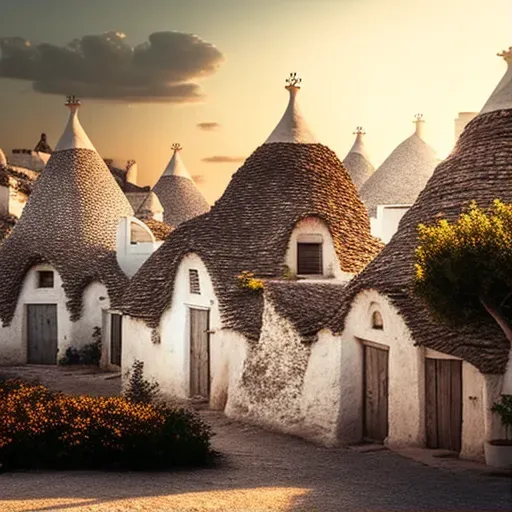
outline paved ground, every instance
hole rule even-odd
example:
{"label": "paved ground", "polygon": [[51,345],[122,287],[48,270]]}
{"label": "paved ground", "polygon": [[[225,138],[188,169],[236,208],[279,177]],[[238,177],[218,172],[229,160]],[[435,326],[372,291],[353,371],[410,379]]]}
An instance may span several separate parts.
{"label": "paved ground", "polygon": [[[324,449],[295,438],[275,434],[227,420],[220,412],[200,411],[205,420],[211,423],[215,432],[214,448],[225,454],[216,468],[160,473],[42,472],[0,474],[0,512],[72,511],[105,512],[137,511],[166,512],[247,511],[364,512],[477,511],[512,511],[511,481],[506,477],[500,477],[468,470],[449,471],[424,465],[386,450],[362,453],[346,449]],[[8,370],[12,374],[36,377],[50,386],[68,392],[89,392],[93,394],[116,394],[119,389],[119,380],[88,370],[61,369],[48,371],[33,366]]]}

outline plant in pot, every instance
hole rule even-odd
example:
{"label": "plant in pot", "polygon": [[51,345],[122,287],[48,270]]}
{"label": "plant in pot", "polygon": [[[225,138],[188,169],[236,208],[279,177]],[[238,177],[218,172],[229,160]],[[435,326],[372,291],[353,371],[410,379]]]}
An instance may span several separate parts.
{"label": "plant in pot", "polygon": [[500,468],[508,469],[512,469],[512,395],[502,395],[499,401],[494,403],[491,410],[494,414],[498,415],[505,430],[505,439],[494,439],[485,443],[485,458],[488,465]]}

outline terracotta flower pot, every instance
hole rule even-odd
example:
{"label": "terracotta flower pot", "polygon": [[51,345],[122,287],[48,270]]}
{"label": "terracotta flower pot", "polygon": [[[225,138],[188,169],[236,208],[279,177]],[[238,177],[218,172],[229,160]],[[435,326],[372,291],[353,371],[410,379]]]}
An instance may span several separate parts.
{"label": "terracotta flower pot", "polygon": [[486,441],[484,446],[485,458],[486,464],[493,467],[504,469],[512,469],[512,440],[493,440],[491,441]]}

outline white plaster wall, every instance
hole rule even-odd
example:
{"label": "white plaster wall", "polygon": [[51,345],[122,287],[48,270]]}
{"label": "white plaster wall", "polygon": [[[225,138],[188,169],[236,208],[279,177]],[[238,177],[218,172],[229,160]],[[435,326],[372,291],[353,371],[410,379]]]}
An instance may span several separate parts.
{"label": "white plaster wall", "polygon": [[340,337],[333,335],[330,331],[325,329],[318,334],[318,341],[312,344],[309,358],[304,378],[300,407],[303,420],[303,436],[326,445],[337,445],[340,439],[339,424],[339,419],[342,401],[348,398],[342,386],[341,379],[342,349]]}
{"label": "white plaster wall", "polygon": [[[355,420],[359,417],[360,433],[362,428],[362,385],[363,365],[362,342],[357,340],[365,340],[389,347],[389,432],[386,444],[396,447],[425,444],[425,384],[424,361],[426,357],[438,359],[458,359],[452,356],[428,349],[414,346],[414,341],[407,327],[397,311],[387,298],[372,290],[367,290],[358,295],[346,320],[345,329],[342,336],[342,388],[352,385],[352,399],[342,400],[340,420],[340,437],[345,432],[353,432],[356,438]],[[462,361],[462,422],[462,447],[460,457],[479,460],[483,458],[483,444],[486,434],[485,378],[474,366]],[[376,330],[371,327],[371,317],[374,310],[379,310],[383,318],[384,330]],[[356,349],[355,344],[359,344],[360,350]]]}
{"label": "white plaster wall", "polygon": [[[57,360],[63,357],[66,350],[70,345],[79,347],[81,343],[92,342],[91,331],[88,326],[95,322],[96,313],[93,308],[99,295],[108,297],[104,288],[98,283],[92,283],[84,293],[84,318],[76,323],[71,322],[69,313],[66,307],[67,300],[59,274],[50,265],[38,265],[30,269],[25,278],[20,295],[13,320],[9,327],[0,327],[0,365],[23,364],[27,362],[26,304],[57,304],[57,315],[58,349]],[[50,270],[54,272],[54,288],[37,288],[37,273],[41,270]],[[92,315],[90,319],[87,315]]]}
{"label": "white plaster wall", "polygon": [[271,302],[266,299],[263,314],[263,322],[259,342],[250,346],[239,387],[231,394],[229,412],[231,417],[242,419],[283,432],[301,435],[304,421],[301,403],[304,379],[310,355],[310,347],[302,343],[299,335],[290,322],[279,316]]}
{"label": "white plaster wall", "polygon": [[10,165],[23,167],[32,170],[40,171],[44,169],[46,163],[50,156],[44,153],[32,152],[30,153],[12,153],[8,158],[8,162]]}
{"label": "white plaster wall", "polygon": [[[154,252],[162,245],[163,241],[156,242],[152,233],[144,223],[134,217],[123,217],[120,221],[116,236],[116,256],[119,266],[128,277],[133,277],[138,270],[150,256]],[[131,223],[137,224],[146,231],[152,242],[131,243]]]}
{"label": "white plaster wall", "polygon": [[[122,365],[123,373],[130,369],[135,359],[143,361],[146,375],[159,382],[162,392],[169,397],[184,399],[189,398],[190,338],[189,308],[210,309],[210,315],[210,365],[210,404],[212,408],[223,409],[230,393],[230,388],[238,382],[246,351],[246,341],[242,336],[229,330],[222,330],[217,298],[210,277],[202,260],[195,254],[188,254],[183,259],[178,269],[171,303],[162,316],[159,329],[159,343],[153,343],[152,331],[141,321],[125,316],[123,320],[123,334]],[[189,289],[189,269],[198,270],[201,294],[190,294]]]}
{"label": "white plaster wall", "polygon": [[[363,340],[377,343],[389,347],[389,402],[388,407],[389,429],[387,443],[394,446],[415,445],[424,443],[424,369],[422,349],[415,347],[410,332],[396,310],[386,298],[373,290],[363,292],[356,297],[345,323],[345,329],[342,336],[342,348],[346,343],[362,345]],[[361,382],[359,396],[343,404],[343,409],[340,421],[340,431],[345,430],[344,422],[346,417],[347,423],[346,430],[355,433],[354,419],[358,416],[362,433],[362,393],[363,353],[362,348],[358,351],[355,347],[347,348],[349,359],[342,358],[342,372],[348,374],[341,379],[346,383],[358,375]],[[384,330],[373,329],[371,325],[371,315],[378,308],[383,318]]]}
{"label": "white plaster wall", "polygon": [[83,297],[83,308],[81,318],[77,321],[72,323],[71,342],[72,346],[78,349],[94,341],[93,336],[95,326],[102,328],[103,316],[103,311],[110,307],[110,302],[107,289],[101,282],[93,282],[84,290]]}
{"label": "white plaster wall", "polygon": [[15,180],[10,179],[11,186],[8,187],[0,186],[0,215],[14,215],[19,219],[28,199],[26,195],[16,190],[13,186],[15,184]]}
{"label": "white plaster wall", "polygon": [[376,217],[371,224],[371,229],[372,235],[377,237],[387,244],[396,232],[400,221],[410,207],[410,205],[378,205],[377,210]]}
{"label": "white plaster wall", "polygon": [[[312,235],[318,235],[322,237],[323,241],[322,253],[323,257],[323,269],[324,277],[333,277],[345,280],[351,279],[352,275],[341,270],[339,261],[336,253],[334,247],[331,234],[325,223],[317,217],[307,217],[297,223],[290,237],[287,251],[284,263],[288,266],[292,273],[297,274],[297,244],[303,236]],[[320,276],[313,276],[317,278]]]}

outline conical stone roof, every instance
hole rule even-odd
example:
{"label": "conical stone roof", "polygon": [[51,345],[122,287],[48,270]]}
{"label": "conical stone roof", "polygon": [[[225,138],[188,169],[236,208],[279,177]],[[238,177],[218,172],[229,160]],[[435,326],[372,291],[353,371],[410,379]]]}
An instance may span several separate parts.
{"label": "conical stone roof", "polygon": [[[421,223],[429,225],[440,219],[455,221],[474,199],[480,207],[489,207],[496,198],[506,203],[512,203],[512,103],[506,104],[507,109],[493,109],[482,113],[468,123],[450,156],[437,166],[432,176],[414,204],[402,218],[397,232],[378,256],[348,286],[343,304],[331,322],[332,329],[339,332],[343,330],[346,316],[356,295],[366,289],[374,289],[388,297],[404,319],[411,332],[416,344],[459,357],[471,363],[483,373],[502,374],[506,368],[510,345],[497,325],[491,321],[478,325],[450,327],[434,320],[423,303],[411,293],[414,274],[414,256],[418,241],[417,227]],[[506,88],[500,90],[500,97],[512,97],[512,82],[508,82]],[[494,93],[486,105],[491,106]]]}
{"label": "conical stone roof", "polygon": [[176,226],[197,216],[206,213],[211,208],[195,184],[192,178],[188,172],[179,154],[182,148],[179,144],[172,145],[173,155],[164,172],[153,188],[153,192],[156,194],[164,209],[164,222],[172,226]]}
{"label": "conical stone roof", "polygon": [[343,161],[343,163],[356,187],[359,191],[375,170],[374,166],[372,165],[368,156],[364,142],[364,137],[365,133],[362,127],[357,127],[355,132],[356,138],[352,147]]}
{"label": "conical stone roof", "polygon": [[0,147],[0,165],[6,166],[7,164],[7,160],[5,154]]}
{"label": "conical stone roof", "polygon": [[[380,249],[381,245],[370,233],[369,217],[353,183],[335,153],[325,146],[316,142],[278,142],[270,138],[252,154],[234,175],[224,194],[207,214],[196,218],[178,227],[171,236],[149,259],[134,277],[124,298],[122,309],[129,315],[143,319],[150,327],[157,327],[162,313],[171,301],[176,273],[182,257],[189,252],[197,253],[204,262],[212,279],[219,302],[223,326],[240,332],[252,340],[258,339],[263,305],[263,297],[240,287],[237,277],[242,271],[250,271],[263,278],[281,278],[285,269],[285,257],[290,237],[297,222],[306,217],[314,216],[323,220],[329,227],[342,271],[358,273]],[[289,133],[279,132],[288,140],[298,134],[290,124]],[[296,107],[296,90],[290,91]],[[296,118],[292,110],[291,117]]]}
{"label": "conical stone roof", "polygon": [[63,286],[69,300],[67,304],[73,320],[80,318],[82,307],[82,295],[86,286],[94,281],[100,281],[107,287],[111,301],[115,304],[128,280],[117,264],[116,255],[116,233],[121,216],[133,216],[133,210],[103,161],[96,151],[79,123],[77,112],[80,103],[73,98],[69,98],[67,104],[71,111],[69,122],[56,148],[36,183],[21,217],[13,231],[0,248],[0,317],[4,325],[8,325],[12,319],[25,274],[34,265],[43,262],[50,264],[57,270],[63,281]]}
{"label": "conical stone roof", "polygon": [[434,151],[422,138],[422,117],[418,115],[416,121],[416,132],[400,144],[364,184],[360,191],[361,197],[366,205],[371,216],[375,218],[377,205],[404,205],[413,204],[430,177],[439,162]]}

